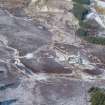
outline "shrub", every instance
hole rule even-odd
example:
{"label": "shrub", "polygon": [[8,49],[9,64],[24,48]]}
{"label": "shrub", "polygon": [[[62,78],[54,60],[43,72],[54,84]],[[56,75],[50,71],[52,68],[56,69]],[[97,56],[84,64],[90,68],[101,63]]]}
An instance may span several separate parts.
{"label": "shrub", "polygon": [[90,93],[98,91],[100,89],[97,87],[91,87],[88,92]]}
{"label": "shrub", "polygon": [[87,36],[89,37],[84,37],[84,39],[91,43],[96,44],[105,45],[105,38],[101,37],[91,37]]}
{"label": "shrub", "polygon": [[97,88],[91,88],[91,93],[90,91],[91,100],[90,98],[91,105],[105,105],[105,91],[103,89]]}
{"label": "shrub", "polygon": [[80,21],[85,19],[85,16],[89,13],[89,9],[82,5],[75,3],[74,4],[73,9],[73,13],[76,18]]}
{"label": "shrub", "polygon": [[77,3],[90,5],[90,0],[72,0]]}
{"label": "shrub", "polygon": [[85,29],[81,28],[80,27],[77,31],[77,33],[80,37],[84,37],[88,35],[88,33]]}

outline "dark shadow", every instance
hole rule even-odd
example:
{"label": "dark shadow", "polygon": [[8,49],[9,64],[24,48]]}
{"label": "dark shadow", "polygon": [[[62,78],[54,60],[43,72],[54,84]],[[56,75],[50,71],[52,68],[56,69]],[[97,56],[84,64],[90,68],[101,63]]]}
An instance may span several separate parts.
{"label": "dark shadow", "polygon": [[0,105],[11,105],[11,104],[16,102],[18,100],[16,99],[10,99],[12,100],[8,100],[0,102]]}

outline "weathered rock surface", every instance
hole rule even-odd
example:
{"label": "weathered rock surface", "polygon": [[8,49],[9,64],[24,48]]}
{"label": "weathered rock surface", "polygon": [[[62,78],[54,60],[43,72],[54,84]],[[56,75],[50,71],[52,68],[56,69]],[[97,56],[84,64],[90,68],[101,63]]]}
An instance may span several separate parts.
{"label": "weathered rock surface", "polygon": [[[72,0],[52,0],[54,1],[50,0],[31,0],[31,1],[27,7],[27,8],[24,9],[27,15],[32,17],[35,23],[39,23],[39,24],[44,26],[48,28],[51,33],[52,31],[53,35],[53,41],[55,41],[67,43],[72,44],[70,43],[75,43],[75,32],[79,26],[78,25],[78,21],[71,12],[72,8],[73,8],[73,4]],[[77,39],[76,39],[78,42],[78,44],[80,40],[77,36]]]}
{"label": "weathered rock surface", "polygon": [[[101,52],[104,50],[104,47],[98,47],[94,45],[93,46],[85,45],[80,45],[81,39],[75,36],[75,32],[78,27],[78,22],[71,12],[72,6],[72,0],[30,0],[32,1],[26,0],[0,0],[0,7],[3,9],[0,9],[0,104],[5,104],[5,103],[9,104],[18,105],[78,105],[84,105],[88,104],[88,89],[92,86],[100,86],[104,87],[104,80],[97,81],[97,77],[101,79],[105,79],[104,77],[105,73],[105,68],[103,63],[105,55]],[[91,79],[96,79],[96,81],[91,81]]]}
{"label": "weathered rock surface", "polygon": [[[7,13],[6,11],[0,10],[0,86],[2,86],[1,89],[4,88],[5,91],[6,86],[8,89],[9,85],[13,84],[13,85],[17,84],[17,81],[19,81],[19,77],[21,77],[21,75],[25,75],[25,74],[24,70],[27,69],[21,62],[19,59],[20,56],[23,56],[27,54],[27,53],[31,53],[37,51],[37,49],[38,49],[43,46],[47,46],[51,41],[51,37],[52,37],[51,33],[46,30],[41,30],[31,22],[29,22],[26,20],[19,18],[17,18],[13,16],[12,15]],[[38,70],[37,67],[38,65],[40,68],[40,64],[36,62],[36,57],[32,62],[32,63],[37,65],[35,66],[36,70]],[[30,63],[29,61],[27,65],[31,64]],[[29,73],[31,72],[26,71]],[[32,67],[32,64],[31,65]]]}

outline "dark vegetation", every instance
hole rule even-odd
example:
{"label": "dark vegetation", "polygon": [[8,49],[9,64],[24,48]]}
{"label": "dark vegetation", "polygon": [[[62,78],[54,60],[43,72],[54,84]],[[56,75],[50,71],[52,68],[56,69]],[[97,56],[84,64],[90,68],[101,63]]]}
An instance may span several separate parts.
{"label": "dark vegetation", "polygon": [[73,0],[74,2],[82,4],[90,5],[90,0]]}
{"label": "dark vegetation", "polygon": [[91,87],[89,91],[90,95],[90,99],[91,105],[105,105],[105,90],[103,89],[98,88],[96,87],[92,87],[92,89]]}
{"label": "dark vegetation", "polygon": [[0,105],[11,105],[17,101],[17,99],[10,99],[12,100],[7,100],[0,102]]}
{"label": "dark vegetation", "polygon": [[73,13],[74,15],[79,21],[80,28],[77,30],[77,34],[85,40],[90,43],[96,44],[105,45],[105,38],[100,37],[96,37],[95,32],[97,32],[97,27],[93,26],[91,23],[85,22],[84,21],[84,20],[86,16],[90,11],[89,7],[90,3],[90,0],[73,0],[74,2]]}
{"label": "dark vegetation", "polygon": [[77,32],[78,35],[83,37],[84,36],[88,36],[89,34],[88,30],[86,29],[92,28],[90,24],[86,22],[80,21],[79,22],[80,27]]}
{"label": "dark vegetation", "polygon": [[80,36],[81,34],[83,36],[88,34],[88,33],[86,29],[87,28],[87,24],[83,22],[85,21],[84,20],[86,16],[90,11],[88,5],[89,7],[90,1],[91,0],[72,0],[74,1],[73,10],[72,10],[74,15],[79,21],[80,29],[78,31]]}
{"label": "dark vegetation", "polygon": [[74,3],[73,10],[73,12],[75,16],[79,21],[83,21],[84,20],[86,15],[89,13],[89,8],[85,6],[78,3]]}
{"label": "dark vegetation", "polygon": [[92,37],[86,36],[88,37],[84,37],[85,40],[91,43],[96,44],[105,45],[105,38],[101,37]]}

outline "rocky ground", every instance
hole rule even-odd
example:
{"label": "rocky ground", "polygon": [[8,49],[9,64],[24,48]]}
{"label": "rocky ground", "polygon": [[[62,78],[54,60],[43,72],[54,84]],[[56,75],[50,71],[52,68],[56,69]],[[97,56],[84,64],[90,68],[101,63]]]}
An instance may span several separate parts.
{"label": "rocky ground", "polygon": [[95,86],[104,87],[105,66],[105,62],[104,57],[105,56],[104,51],[105,47],[97,45],[89,44],[82,40],[76,35],[76,31],[79,26],[78,21],[73,15],[71,11],[73,6],[71,0],[63,0],[65,1],[57,0],[52,1],[50,0],[40,0],[39,2],[36,0],[28,1],[30,0],[1,0],[0,5],[1,9],[0,10],[0,104],[3,105],[36,105],[88,105],[89,101],[88,94],[88,90],[91,86]]}

